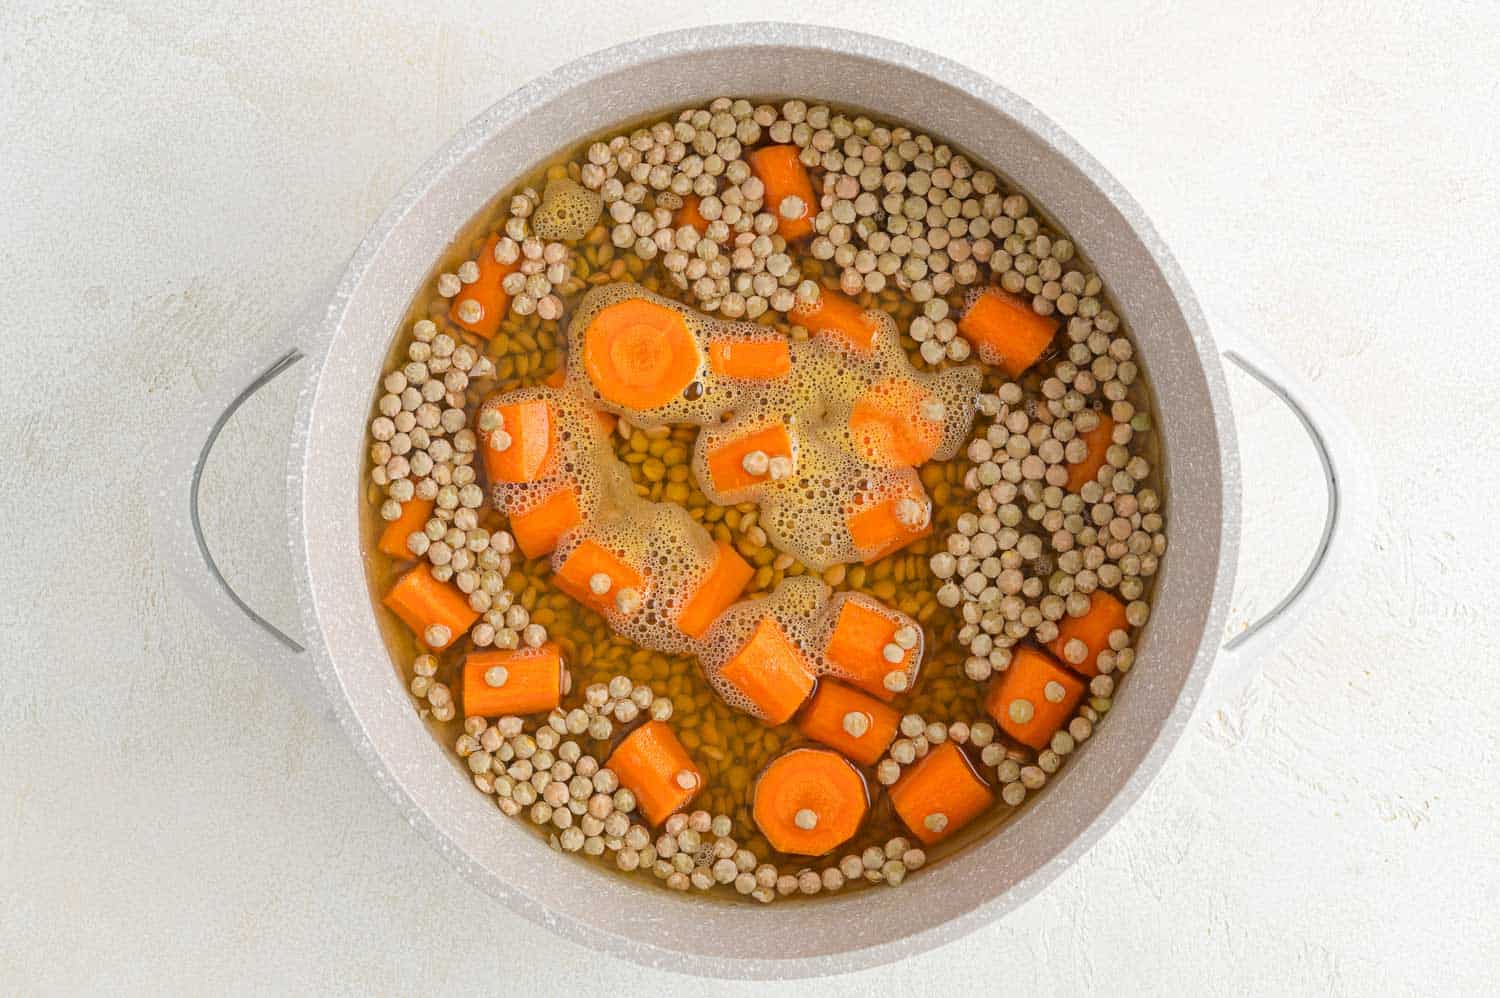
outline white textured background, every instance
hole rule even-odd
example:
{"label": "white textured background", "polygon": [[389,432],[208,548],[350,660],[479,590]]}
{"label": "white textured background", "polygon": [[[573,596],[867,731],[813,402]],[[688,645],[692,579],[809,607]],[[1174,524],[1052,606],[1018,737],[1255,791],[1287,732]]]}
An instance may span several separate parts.
{"label": "white textured background", "polygon": [[[404,179],[463,122],[522,82],[582,53],[658,29],[753,16],[816,20],[894,35],[962,61],[1020,93],[1067,128],[1134,193],[1177,253],[1213,324],[1249,331],[1359,420],[1381,501],[1367,550],[1241,696],[1197,722],[1141,804],[1078,865],[1010,919],[901,966],[807,986],[835,994],[984,992],[1472,993],[1495,988],[1500,969],[1495,582],[1495,329],[1500,22],[1495,5],[1325,2],[1317,13],[1277,4],[1025,5],[807,2],[545,4],[317,3],[0,5],[0,285],[5,353],[0,412],[8,460],[0,487],[8,527],[0,575],[0,992],[286,990],[583,993],[765,993],[647,972],[574,947],[495,909],[418,841],[342,742],[217,636],[165,580],[150,543],[141,457],[149,439],[236,356],[268,345],[294,301],[336,268]],[[1307,556],[1321,503],[1308,450],[1290,419],[1242,376],[1231,374],[1248,482],[1238,621],[1271,604]],[[211,472],[208,521],[225,562],[275,619],[291,619],[275,537],[291,385],[269,391],[232,424]]]}

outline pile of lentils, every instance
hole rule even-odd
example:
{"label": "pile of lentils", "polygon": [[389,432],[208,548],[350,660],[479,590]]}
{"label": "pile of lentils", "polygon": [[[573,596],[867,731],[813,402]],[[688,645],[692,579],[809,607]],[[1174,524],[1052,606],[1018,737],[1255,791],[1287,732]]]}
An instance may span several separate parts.
{"label": "pile of lentils", "polygon": [[[1151,472],[1151,464],[1131,446],[1150,431],[1150,417],[1126,397],[1137,376],[1129,341],[1121,334],[1110,336],[1080,320],[1070,326],[1068,359],[1059,360],[1040,385],[1040,399],[1027,397],[1020,384],[1006,382],[995,395],[981,395],[979,405],[989,422],[979,424],[966,452],[972,464],[963,484],[975,494],[975,510],[961,514],[942,551],[930,558],[931,571],[942,582],[936,597],[944,606],[960,609],[964,622],[958,638],[971,652],[964,669],[978,683],[1009,664],[1011,647],[1029,637],[1044,645],[1058,637],[1058,620],[1086,613],[1095,590],[1114,590],[1126,601],[1126,618],[1133,628],[1146,624],[1150,609],[1143,597],[1166,546],[1160,500],[1155,490],[1140,484]],[[1112,440],[1096,478],[1068,492],[1068,465],[1084,457],[1082,435],[1098,427],[1101,415],[1093,405],[1102,393],[1113,421]],[[1100,672],[1128,671],[1135,657],[1124,631],[1117,631],[1097,662]],[[1063,648],[1063,658],[1074,666],[1087,659],[1087,648],[1075,638]]]}

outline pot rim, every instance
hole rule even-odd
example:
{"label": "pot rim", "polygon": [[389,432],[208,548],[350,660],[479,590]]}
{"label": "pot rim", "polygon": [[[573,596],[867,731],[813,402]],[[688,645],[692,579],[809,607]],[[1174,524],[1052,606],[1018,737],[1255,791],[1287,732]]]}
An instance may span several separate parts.
{"label": "pot rim", "polygon": [[[1203,314],[1182,271],[1140,207],[1093,157],[1028,102],[996,83],[945,57],[877,36],[827,27],[779,22],[746,22],[683,29],[643,37],[583,56],[523,85],[472,119],[412,176],[358,245],[321,312],[308,324],[304,341],[311,358],[300,401],[296,432],[288,459],[288,521],[298,580],[303,626],[314,667],[343,730],[410,824],[469,879],[483,884],[511,910],[577,944],[655,968],[722,978],[785,978],[818,976],[880,965],[954,940],[1030,899],[1097,842],[1150,785],[1190,719],[1217,651],[1235,570],[1240,512],[1238,455],[1222,368]],[[1213,578],[1204,630],[1173,706],[1137,765],[1086,825],[1026,877],[959,914],[906,935],[857,949],[796,958],[709,956],[647,943],[554,909],[518,887],[504,883],[457,844],[450,835],[405,789],[343,688],[317,611],[318,593],[307,551],[308,510],[304,508],[303,467],[323,373],[322,359],[340,329],[351,300],[393,231],[451,169],[538,103],[625,65],[638,65],[697,52],[732,48],[788,49],[835,52],[898,67],[965,93],[1015,121],[1079,170],[1118,211],[1167,284],[1189,332],[1207,388],[1221,462],[1219,562]]]}

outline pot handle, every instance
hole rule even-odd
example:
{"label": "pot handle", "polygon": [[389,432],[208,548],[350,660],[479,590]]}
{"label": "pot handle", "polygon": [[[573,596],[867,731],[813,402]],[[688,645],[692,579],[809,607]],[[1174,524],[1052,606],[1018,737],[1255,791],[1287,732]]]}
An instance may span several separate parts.
{"label": "pot handle", "polygon": [[1368,468],[1363,442],[1344,412],[1326,402],[1315,389],[1268,354],[1251,338],[1238,333],[1231,335],[1222,356],[1267,389],[1293,413],[1312,442],[1323,472],[1326,501],[1323,529],[1313,555],[1296,582],[1269,611],[1240,630],[1222,646],[1221,663],[1210,677],[1209,698],[1214,703],[1222,703],[1249,681],[1257,664],[1297,623],[1308,608],[1323,600],[1341,565],[1349,562],[1373,523]]}
{"label": "pot handle", "polygon": [[303,360],[304,351],[281,340],[275,349],[233,365],[191,405],[169,434],[158,439],[155,451],[157,496],[150,515],[158,553],[178,583],[209,619],[240,648],[277,669],[306,705],[322,714],[329,710],[302,642],[274,625],[249,606],[224,577],[204,536],[199,509],[199,491],[207,459],[229,419],[249,397]]}

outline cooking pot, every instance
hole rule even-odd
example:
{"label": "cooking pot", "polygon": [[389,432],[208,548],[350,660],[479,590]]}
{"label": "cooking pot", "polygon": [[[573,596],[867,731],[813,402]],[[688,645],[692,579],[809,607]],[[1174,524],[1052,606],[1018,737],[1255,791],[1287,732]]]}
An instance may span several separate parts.
{"label": "cooking pot", "polygon": [[[412,825],[474,882],[519,914],[586,946],[662,968],[725,977],[805,976],[865,967],[934,947],[1014,908],[1083,854],[1145,789],[1189,720],[1217,657],[1218,672],[1244,676],[1255,648],[1291,622],[1289,611],[1313,600],[1328,576],[1321,569],[1348,544],[1363,494],[1334,471],[1357,468],[1357,441],[1342,420],[1241,339],[1217,347],[1184,277],[1139,208],[1103,168],[1044,116],[1004,88],[946,59],[880,38],[806,25],[748,24],[685,30],[636,41],[580,59],[513,93],[471,122],[419,171],[374,225],[336,282],[271,354],[237,364],[157,449],[163,493],[154,518],[159,548],[193,598],[249,653],[280,670],[343,729]],[[384,359],[408,305],[446,245],[486,201],[555,151],[604,126],[723,94],[814,98],[911,123],[962,147],[994,167],[1053,216],[1092,260],[1132,331],[1154,392],[1171,537],[1135,669],[1105,723],[1043,792],[996,834],[926,868],[897,889],[867,890],[802,904],[714,903],[668,892],[642,879],[614,875],[547,848],[475,790],[418,715],[381,637],[366,578],[360,528],[367,420]],[[1293,407],[1312,438],[1326,472],[1329,499],[1322,539],[1304,575],[1271,614],[1219,649],[1235,571],[1240,519],[1237,449],[1220,360],[1221,351]],[[268,624],[225,583],[204,541],[198,518],[198,487],[204,461],[227,418],[255,390],[290,368],[305,379],[287,462],[287,522],[303,633],[295,638]]]}

